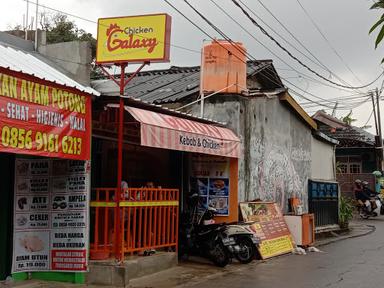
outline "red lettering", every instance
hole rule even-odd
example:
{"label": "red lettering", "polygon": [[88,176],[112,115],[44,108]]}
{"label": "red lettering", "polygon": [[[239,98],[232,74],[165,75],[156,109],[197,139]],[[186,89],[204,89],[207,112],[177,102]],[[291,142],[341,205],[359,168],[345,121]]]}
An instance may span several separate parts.
{"label": "red lettering", "polygon": [[134,35],[132,34],[129,35],[128,38],[124,39],[125,35],[124,30],[117,28],[111,31],[108,35],[107,40],[107,47],[108,51],[114,51],[118,49],[130,49],[147,48],[148,53],[152,53],[157,45],[157,38],[140,38],[134,39]]}

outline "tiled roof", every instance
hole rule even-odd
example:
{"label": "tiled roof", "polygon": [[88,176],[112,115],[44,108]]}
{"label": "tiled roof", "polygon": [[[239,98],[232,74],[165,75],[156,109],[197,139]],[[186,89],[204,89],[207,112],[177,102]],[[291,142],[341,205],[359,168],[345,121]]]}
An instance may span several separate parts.
{"label": "tiled roof", "polygon": [[[138,73],[138,75],[131,80],[125,88],[125,95],[153,103],[167,103],[176,102],[186,97],[199,93],[200,77],[200,66],[184,67],[176,67],[174,66],[169,69],[146,71]],[[267,60],[261,61],[249,61],[247,64],[247,73],[249,77],[256,75],[260,76],[260,80],[264,86],[270,88],[283,87],[281,81],[272,65],[272,61]],[[97,90],[103,95],[108,96],[119,96],[119,87],[111,79],[92,80],[92,87]]]}
{"label": "tiled roof", "polygon": [[375,146],[375,136],[361,128],[349,125],[334,117],[325,113],[324,111],[318,111],[311,117],[319,123],[318,127],[319,131],[334,139],[338,140],[340,143],[339,145],[343,147],[354,147],[363,145],[364,146]]}

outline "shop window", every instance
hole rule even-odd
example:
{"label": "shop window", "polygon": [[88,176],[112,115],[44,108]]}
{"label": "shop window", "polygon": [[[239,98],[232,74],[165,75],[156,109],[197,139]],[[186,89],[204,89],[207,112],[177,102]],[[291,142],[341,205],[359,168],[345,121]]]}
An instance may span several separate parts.
{"label": "shop window", "polygon": [[348,164],[347,164],[341,163],[343,164],[339,164],[339,173],[348,173]]}
{"label": "shop window", "polygon": [[340,156],[342,157],[337,157],[336,160],[339,164],[338,165],[338,173],[349,173],[354,174],[361,173],[362,169],[361,158],[360,156]]}
{"label": "shop window", "polygon": [[336,157],[336,161],[339,162],[344,163],[348,163],[348,156],[343,156],[345,157],[341,156],[343,157],[338,156],[340,157]]}
{"label": "shop window", "polygon": [[361,173],[361,163],[349,163],[349,173]]}

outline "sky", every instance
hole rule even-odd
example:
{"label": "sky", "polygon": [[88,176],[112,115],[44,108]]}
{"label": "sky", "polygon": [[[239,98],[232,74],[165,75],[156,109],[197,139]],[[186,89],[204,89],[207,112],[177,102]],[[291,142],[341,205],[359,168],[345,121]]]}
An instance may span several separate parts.
{"label": "sky", "polygon": [[[384,69],[379,63],[384,56],[384,43],[375,50],[374,45],[376,33],[368,36],[368,31],[380,16],[380,12],[368,9],[374,2],[371,0],[240,0],[251,9],[250,13],[252,17],[259,21],[254,14],[264,21],[259,23],[290,52],[305,64],[329,80],[348,86],[362,86],[374,80]],[[374,133],[374,116],[370,117],[372,110],[372,104],[369,97],[362,98],[376,88],[381,88],[383,77],[368,87],[360,89],[340,89],[314,75],[291,58],[266,36],[262,34],[230,0],[190,0],[188,1],[233,40],[242,42],[253,59],[272,59],[278,73],[297,101],[303,105],[308,113],[312,114],[319,109],[325,109],[330,114],[337,101],[336,117],[341,117],[346,115],[353,106],[361,105],[353,109],[352,117],[358,120],[352,124],[356,126],[373,125],[367,130]],[[146,69],[160,69],[175,66],[189,66],[200,65],[200,48],[210,39],[162,0],[111,0],[107,1],[97,0],[38,0],[40,4],[92,21],[69,16],[79,27],[96,36],[98,18],[120,16],[139,15],[155,13],[167,13],[172,16],[171,53],[171,63],[155,64]],[[7,9],[0,9],[0,31],[23,23],[23,17],[26,13],[26,0],[5,0]],[[178,9],[212,37],[222,38],[182,0],[168,0]],[[213,1],[240,23],[248,33],[243,30],[218,8]],[[35,0],[30,2],[29,16],[35,16]],[[327,106],[326,107],[311,103],[294,93],[298,92],[311,100]],[[275,17],[289,30],[290,34],[277,22]],[[45,8],[39,8],[40,12],[54,12]],[[312,21],[316,23],[322,34],[317,30]],[[384,105],[380,104],[381,109],[384,117]],[[326,102],[315,97],[332,100]],[[293,37],[299,40],[304,49]],[[134,70],[135,66],[131,65],[129,69]],[[319,83],[327,83],[330,87]],[[303,6],[307,13],[302,10]]]}

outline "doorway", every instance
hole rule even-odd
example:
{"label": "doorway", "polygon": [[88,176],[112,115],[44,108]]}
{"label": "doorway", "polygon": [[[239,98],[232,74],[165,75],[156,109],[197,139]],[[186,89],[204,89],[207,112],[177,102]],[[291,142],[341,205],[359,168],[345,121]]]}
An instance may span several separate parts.
{"label": "doorway", "polygon": [[11,274],[12,256],[13,230],[13,224],[14,180],[14,170],[15,154],[0,153],[0,193],[1,197],[0,206],[0,217],[1,221],[0,226],[0,280],[3,280]]}

